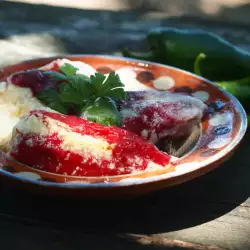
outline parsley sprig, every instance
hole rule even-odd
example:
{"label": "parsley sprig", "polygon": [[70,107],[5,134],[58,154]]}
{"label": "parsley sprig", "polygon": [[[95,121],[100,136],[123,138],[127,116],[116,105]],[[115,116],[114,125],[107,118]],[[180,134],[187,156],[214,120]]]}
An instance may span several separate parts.
{"label": "parsley sprig", "polygon": [[123,100],[125,97],[124,85],[121,81],[118,74],[112,72],[107,76],[97,72],[89,77],[85,75],[76,73],[79,70],[70,64],[66,63],[58,68],[62,73],[51,71],[43,72],[46,74],[56,83],[61,82],[58,86],[43,91],[37,94],[37,98],[44,104],[57,111],[64,114],[69,114],[73,111],[74,115],[80,116],[86,119],[105,125],[113,125],[120,126],[122,122],[122,118],[117,108],[115,101]]}

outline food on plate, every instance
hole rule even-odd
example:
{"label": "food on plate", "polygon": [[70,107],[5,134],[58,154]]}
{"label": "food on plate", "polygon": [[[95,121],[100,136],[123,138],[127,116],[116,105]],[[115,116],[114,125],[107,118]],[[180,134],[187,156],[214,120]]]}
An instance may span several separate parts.
{"label": "food on plate", "polygon": [[98,72],[88,64],[62,59],[58,59],[37,69],[33,69],[17,72],[8,77],[7,82],[0,83],[0,117],[5,120],[7,125],[1,126],[0,139],[0,147],[8,153],[13,159],[37,169],[59,174],[79,176],[106,176],[128,174],[146,170],[153,170],[167,167],[172,163],[174,158],[166,153],[159,150],[154,144],[163,139],[176,138],[190,133],[193,126],[201,122],[207,106],[196,98],[183,94],[153,91],[142,88],[137,91],[119,77],[118,70],[105,75]]}
{"label": "food on plate", "polygon": [[[14,73],[10,78],[10,81],[15,85],[30,88],[37,99],[47,106],[61,113],[66,114],[81,116],[91,120],[99,122],[106,125],[110,125],[114,124],[119,125],[121,124],[121,117],[116,108],[115,101],[121,100],[125,98],[124,86],[119,77],[115,72],[111,72],[107,77],[105,75],[98,73],[89,76],[81,74],[78,68],[76,68],[70,63],[66,62],[63,64],[59,63],[62,61],[56,61],[48,66],[43,67],[38,70],[32,70]],[[46,68],[50,69],[44,71]]]}
{"label": "food on plate", "polygon": [[[86,101],[84,97],[88,96],[88,85],[81,89],[82,78],[86,79],[91,75],[96,87],[98,83],[100,88],[97,88],[94,93],[104,92],[101,87],[106,87],[101,85],[105,78],[103,74],[92,75],[97,72],[89,65],[79,61],[72,61],[65,59],[58,59],[38,69],[34,69],[17,72],[8,77],[6,82],[0,82],[0,119],[6,121],[1,125],[0,134],[0,149],[6,150],[6,145],[10,139],[12,130],[20,117],[33,109],[49,107],[62,113],[75,114],[80,111],[82,116],[89,116],[89,119],[97,120],[106,124],[117,123],[121,123],[121,118],[119,112],[117,112],[115,104],[110,98],[97,98],[93,100],[89,97],[88,101],[87,112],[83,108],[84,102],[80,103],[77,102]],[[104,89],[106,92],[112,90],[115,83],[123,86],[118,77],[113,73],[110,77],[112,85]],[[61,72],[60,68],[71,76],[69,84],[61,84],[65,82],[56,78],[64,75],[55,74]],[[111,94],[119,94],[124,92],[122,88],[114,90]],[[91,108],[91,101],[94,107],[98,107],[98,109]],[[58,92],[61,86],[62,96]],[[96,117],[96,109],[100,115]],[[99,102],[105,104],[100,107]],[[73,82],[76,78],[78,82]],[[108,113],[108,117],[106,119],[106,113]],[[78,67],[77,69],[73,65]]]}
{"label": "food on plate", "polygon": [[[127,49],[122,49],[123,56],[151,61],[177,67],[188,71],[211,80],[237,98],[241,102],[247,113],[250,112],[250,107],[249,103],[250,95],[250,52],[235,45],[216,34],[202,30],[192,29],[182,29],[170,27],[165,27],[163,28],[155,28],[149,31],[147,35],[147,39],[150,50],[150,52],[139,55],[131,52]],[[248,122],[250,125],[250,115],[248,114]]]}
{"label": "food on plate", "polygon": [[167,154],[160,151],[151,143],[141,137],[123,129],[113,126],[105,126],[74,116],[67,116],[62,114],[40,110],[35,110],[22,117],[13,130],[13,135],[9,154],[15,159],[30,166],[46,171],[54,173],[76,176],[108,176],[135,173],[146,169],[154,170],[168,166],[171,157]]}
{"label": "food on plate", "polygon": [[18,121],[20,116],[28,112],[32,109],[40,108],[45,107],[33,94],[29,88],[24,88],[18,87],[10,83],[2,82],[0,84],[0,119],[1,123],[0,128],[0,149],[3,149],[10,139],[13,127],[15,126]]}
{"label": "food on plate", "polygon": [[126,99],[120,102],[119,108],[123,118],[122,128],[135,133],[149,140],[153,143],[156,143],[160,140],[166,138],[177,138],[183,136],[189,135],[195,125],[199,124],[206,111],[207,107],[203,102],[193,97],[176,93],[152,91],[142,91],[138,92],[128,92]]}

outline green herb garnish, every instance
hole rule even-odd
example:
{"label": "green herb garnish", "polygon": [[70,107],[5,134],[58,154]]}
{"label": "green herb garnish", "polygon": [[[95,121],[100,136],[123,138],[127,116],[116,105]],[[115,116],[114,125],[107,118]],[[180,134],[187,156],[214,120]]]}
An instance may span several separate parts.
{"label": "green herb garnish", "polygon": [[46,105],[59,112],[64,114],[68,114],[74,110],[74,115],[80,116],[92,121],[106,125],[113,125],[120,126],[122,122],[122,118],[116,106],[115,101],[123,100],[125,97],[124,85],[121,81],[118,75],[114,72],[112,72],[107,76],[97,72],[89,77],[82,74],[77,74],[78,69],[67,63],[59,68],[62,73],[49,71],[44,73],[49,75],[52,80],[56,82],[60,82],[60,84],[56,87],[51,88],[37,94],[37,98]]}
{"label": "green herb garnish", "polygon": [[122,123],[122,117],[120,113],[117,109],[116,104],[112,99],[105,97],[101,97],[96,99],[93,103],[91,103],[86,106],[85,107],[81,117],[89,120],[95,122],[100,123],[107,126],[110,125],[115,125],[119,127]]}

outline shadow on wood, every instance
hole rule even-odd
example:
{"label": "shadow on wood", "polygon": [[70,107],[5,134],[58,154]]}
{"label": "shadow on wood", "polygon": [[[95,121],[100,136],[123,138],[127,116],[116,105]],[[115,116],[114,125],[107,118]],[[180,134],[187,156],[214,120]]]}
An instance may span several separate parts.
{"label": "shadow on wood", "polygon": [[53,227],[61,227],[68,230],[78,229],[85,233],[112,232],[147,234],[152,234],[178,230],[202,224],[221,216],[229,212],[245,201],[250,195],[250,169],[246,161],[243,156],[249,154],[250,147],[248,143],[250,135],[248,135],[243,144],[233,157],[233,158],[213,172],[194,180],[181,185],[157,192],[146,197],[142,197],[134,199],[118,200],[99,200],[83,199],[83,200],[41,197],[36,197],[13,190],[9,187],[4,186],[1,197],[2,199],[0,211],[2,214],[2,218],[9,215],[16,217],[17,220],[32,221],[42,225],[48,223]]}

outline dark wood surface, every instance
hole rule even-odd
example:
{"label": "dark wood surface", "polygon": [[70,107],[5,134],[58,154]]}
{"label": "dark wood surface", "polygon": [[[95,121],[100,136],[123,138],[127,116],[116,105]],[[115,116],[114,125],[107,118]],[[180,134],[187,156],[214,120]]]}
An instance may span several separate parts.
{"label": "dark wood surface", "polygon": [[[7,183],[1,183],[0,195],[1,199],[0,208],[0,250],[16,249],[57,250],[88,249],[92,250],[115,249],[147,250],[152,249],[250,249],[250,167],[248,160],[250,153],[250,136],[248,133],[241,146],[232,158],[216,170],[206,175],[181,185],[163,190],[147,196],[134,199],[120,200],[105,200],[65,199],[53,197],[38,197],[15,189]],[[182,27],[197,27],[213,31],[225,37],[231,41],[245,48],[250,48],[250,28],[246,26],[215,22],[207,20],[198,20],[193,18],[151,19],[142,11],[116,13],[105,11],[88,11],[55,7],[37,6],[26,4],[9,3],[0,1],[0,64],[4,65],[16,62],[24,59],[68,53],[94,53],[117,54],[120,48],[125,46],[138,51],[143,51],[147,49],[144,37],[147,31],[151,28],[160,25]]]}

